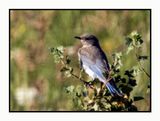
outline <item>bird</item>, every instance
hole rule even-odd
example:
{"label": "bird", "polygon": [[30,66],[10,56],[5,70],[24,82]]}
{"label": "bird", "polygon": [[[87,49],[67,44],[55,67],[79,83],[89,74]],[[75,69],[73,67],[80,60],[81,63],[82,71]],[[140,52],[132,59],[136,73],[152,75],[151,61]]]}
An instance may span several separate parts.
{"label": "bird", "polygon": [[104,52],[101,48],[99,42],[99,41],[96,36],[95,36],[91,34],[84,34],[80,36],[75,36],[75,38],[81,41],[82,45],[82,46],[78,51],[78,56],[80,63],[81,68],[84,69],[85,73],[87,73],[93,80],[97,79],[104,84],[105,84],[108,89],[110,93],[113,97],[118,96],[122,97],[123,95],[122,91],[119,90],[116,85],[113,78],[111,78],[108,82],[107,79],[107,74],[109,74],[110,70],[109,64],[106,56]]}

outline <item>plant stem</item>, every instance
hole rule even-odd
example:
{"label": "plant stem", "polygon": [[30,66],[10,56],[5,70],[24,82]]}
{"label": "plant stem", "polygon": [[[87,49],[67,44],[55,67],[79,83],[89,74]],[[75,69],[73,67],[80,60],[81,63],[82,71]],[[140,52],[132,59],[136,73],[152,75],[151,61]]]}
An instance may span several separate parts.
{"label": "plant stem", "polygon": [[[141,61],[137,61],[139,66],[143,72],[147,75],[148,78],[150,78],[150,76],[144,68],[140,62]],[[138,59],[137,49],[135,47],[135,51],[136,59]]]}

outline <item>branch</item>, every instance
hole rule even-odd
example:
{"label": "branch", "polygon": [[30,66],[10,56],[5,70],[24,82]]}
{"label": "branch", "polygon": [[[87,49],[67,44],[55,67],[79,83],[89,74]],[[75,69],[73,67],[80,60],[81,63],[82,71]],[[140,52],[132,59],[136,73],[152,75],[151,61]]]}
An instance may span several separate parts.
{"label": "branch", "polygon": [[[141,61],[137,61],[139,66],[143,72],[147,75],[148,78],[150,78],[150,74],[148,74],[146,70],[144,68],[140,62]],[[136,48],[135,51],[134,50],[137,60],[138,58],[138,56]]]}
{"label": "branch", "polygon": [[[138,61],[139,66],[144,73],[148,76],[149,79],[150,77],[150,76],[147,72],[143,67],[141,63]],[[138,55],[136,54],[137,59],[138,57]]]}

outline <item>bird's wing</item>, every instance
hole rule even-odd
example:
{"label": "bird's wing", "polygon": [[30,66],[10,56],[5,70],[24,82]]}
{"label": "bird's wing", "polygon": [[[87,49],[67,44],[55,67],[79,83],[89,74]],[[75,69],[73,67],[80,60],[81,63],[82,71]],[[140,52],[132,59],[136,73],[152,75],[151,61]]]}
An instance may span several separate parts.
{"label": "bird's wing", "polygon": [[83,51],[79,52],[79,57],[83,64],[84,65],[89,67],[92,72],[94,72],[98,79],[101,81],[105,82],[106,78],[104,75],[104,73],[106,73],[107,66],[105,62],[102,58],[98,58],[99,56],[93,53],[90,53],[86,51],[81,52]]}
{"label": "bird's wing", "polygon": [[92,65],[95,64],[96,60],[95,62],[96,57],[94,53],[92,52],[94,51],[89,51],[91,50],[84,48],[80,48],[82,49],[79,49],[78,53],[79,61],[82,61],[82,65],[84,63],[90,64],[88,65]]}

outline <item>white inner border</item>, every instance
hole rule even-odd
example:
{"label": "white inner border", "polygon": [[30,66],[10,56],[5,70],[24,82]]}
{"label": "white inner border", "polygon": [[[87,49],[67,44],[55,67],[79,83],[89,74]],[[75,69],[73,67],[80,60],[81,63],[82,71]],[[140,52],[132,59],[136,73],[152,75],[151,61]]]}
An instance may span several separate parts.
{"label": "white inner border", "polygon": [[[5,121],[45,121],[43,120],[52,121],[62,121],[66,120],[73,121],[77,120],[100,121],[108,120],[109,121],[119,121],[121,120],[126,121],[130,120],[131,121],[150,121],[154,120],[159,119],[160,111],[160,59],[159,54],[160,56],[160,13],[159,15],[160,9],[158,0],[120,0],[82,0],[79,2],[75,0],[1,0],[0,3],[0,60],[0,112],[1,118],[0,120]],[[93,113],[9,113],[9,84],[9,46],[9,8],[35,8],[33,9],[40,8],[47,9],[64,8],[68,9],[75,8],[75,9],[82,8],[109,9],[109,8],[116,9],[120,8],[125,9],[132,8],[136,9],[141,8],[152,8],[152,112],[150,113]]]}

